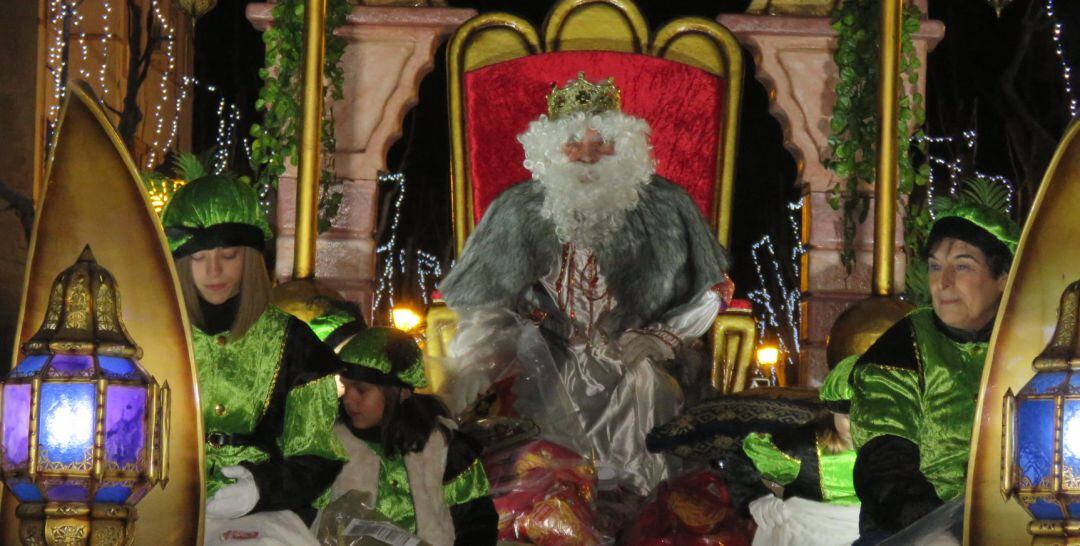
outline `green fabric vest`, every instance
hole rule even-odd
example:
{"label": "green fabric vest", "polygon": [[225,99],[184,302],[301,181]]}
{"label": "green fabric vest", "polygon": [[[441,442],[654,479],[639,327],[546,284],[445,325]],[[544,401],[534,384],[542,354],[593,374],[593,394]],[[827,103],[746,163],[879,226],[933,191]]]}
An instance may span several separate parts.
{"label": "green fabric vest", "polygon": [[[854,491],[853,472],[856,453],[852,450],[846,450],[836,454],[830,454],[823,452],[820,441],[815,443],[818,459],[818,469],[822,502],[844,505],[858,504],[859,500]],[[784,452],[772,442],[771,434],[754,432],[747,435],[743,443],[743,449],[763,477],[780,485],[785,486],[793,482],[799,474],[802,462]]]}
{"label": "green fabric vest", "polygon": [[[205,433],[252,434],[267,410],[280,371],[290,315],[270,305],[240,339],[233,339],[227,334],[209,335],[196,328],[192,328],[200,394],[200,403]],[[337,414],[336,386],[333,377],[328,376],[291,389],[287,396],[282,437],[277,440],[284,456],[315,455],[334,460],[347,460],[343,449],[331,430]],[[264,450],[251,446],[213,446],[205,444],[205,459],[208,497],[232,481],[220,474],[221,468],[245,462],[259,463],[270,458]]]}
{"label": "green fabric vest", "polygon": [[916,357],[916,369],[892,365],[888,362],[868,362],[855,368],[852,379],[855,387],[851,416],[853,436],[857,449],[881,435],[895,435],[909,440],[919,446],[921,471],[933,485],[939,498],[946,502],[955,498],[963,491],[969,454],[971,434],[981,375],[987,352],[987,342],[956,342],[949,338],[936,326],[931,308],[913,311],[907,319],[910,323]]}

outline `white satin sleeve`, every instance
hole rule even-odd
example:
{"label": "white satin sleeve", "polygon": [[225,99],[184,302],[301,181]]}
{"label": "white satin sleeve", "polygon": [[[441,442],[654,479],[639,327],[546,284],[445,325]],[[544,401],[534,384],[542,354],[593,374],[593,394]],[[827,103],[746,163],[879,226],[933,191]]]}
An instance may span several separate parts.
{"label": "white satin sleeve", "polygon": [[718,291],[709,288],[690,301],[669,311],[660,322],[650,327],[660,329],[675,335],[683,342],[700,337],[709,331],[722,307],[722,299]]}

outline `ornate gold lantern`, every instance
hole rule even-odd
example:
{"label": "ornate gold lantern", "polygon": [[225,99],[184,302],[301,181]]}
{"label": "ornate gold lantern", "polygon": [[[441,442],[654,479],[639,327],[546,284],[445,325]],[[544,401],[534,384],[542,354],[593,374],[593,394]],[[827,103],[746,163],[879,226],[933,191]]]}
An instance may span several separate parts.
{"label": "ornate gold lantern", "polygon": [[113,275],[97,264],[88,245],[76,263],[55,277],[44,321],[35,335],[22,345],[24,357],[5,379],[0,400],[0,477],[21,504],[16,508],[22,543],[28,545],[127,545],[136,516],[135,505],[158,483],[164,488],[168,474],[169,386],[159,386],[138,362],[142,351],[130,338],[120,317],[120,298]]}
{"label": "ornate gold lantern", "polygon": [[1032,517],[1027,530],[1034,536],[1033,544],[1080,544],[1080,373],[1080,328],[1080,280],[1066,287],[1061,299],[1057,327],[1048,345],[1033,361],[1034,377],[1014,396],[1010,388],[1004,396],[1004,423],[1002,449],[1002,491],[1007,499],[1013,495]]}

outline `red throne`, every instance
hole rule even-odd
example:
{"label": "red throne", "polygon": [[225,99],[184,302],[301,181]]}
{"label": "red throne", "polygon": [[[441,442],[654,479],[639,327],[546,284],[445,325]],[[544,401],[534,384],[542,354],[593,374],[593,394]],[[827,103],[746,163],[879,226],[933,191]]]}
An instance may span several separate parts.
{"label": "red throne", "polygon": [[[562,0],[553,7],[540,31],[520,18],[504,13],[488,13],[471,19],[456,31],[448,46],[448,65],[451,142],[451,178],[456,252],[460,253],[487,206],[506,188],[529,178],[518,137],[547,108],[546,97],[553,85],[563,86],[581,71],[593,83],[611,77],[621,93],[623,112],[645,119],[652,128],[651,142],[659,174],[686,189],[725,246],[729,244],[732,190],[742,84],[742,53],[733,35],[719,23],[699,18],[676,19],[652,34],[635,4],[628,0]],[[755,333],[754,319],[745,309],[720,313],[709,337],[713,359],[712,384],[724,393],[739,391],[747,386]],[[433,306],[427,315],[427,355],[441,358],[456,329],[456,317],[446,306]],[[433,387],[441,382],[441,370],[428,368]]]}
{"label": "red throne", "polygon": [[583,69],[587,80],[598,82],[610,76],[621,92],[623,112],[647,120],[652,129],[651,143],[659,174],[685,188],[714,226],[713,205],[716,189],[717,162],[720,152],[717,142],[722,134],[724,83],[718,76],[689,65],[646,55],[619,52],[574,51],[547,53],[520,58],[488,66],[466,73],[464,77],[465,115],[476,122],[465,124],[468,158],[468,176],[472,190],[474,222],[478,222],[489,203],[510,185],[528,179],[530,175],[522,165],[524,153],[515,137],[525,131],[528,124],[547,111],[546,97],[553,84],[563,86]]}

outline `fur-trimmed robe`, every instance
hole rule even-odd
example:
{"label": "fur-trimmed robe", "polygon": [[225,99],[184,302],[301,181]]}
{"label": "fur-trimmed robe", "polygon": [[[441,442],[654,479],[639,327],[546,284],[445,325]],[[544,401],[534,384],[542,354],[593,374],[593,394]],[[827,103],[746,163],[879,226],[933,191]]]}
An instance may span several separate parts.
{"label": "fur-trimmed robe", "polygon": [[[660,321],[723,279],[731,261],[686,191],[664,178],[654,175],[651,182],[639,188],[639,204],[627,212],[623,226],[606,244],[593,249],[600,271],[618,304],[599,327],[610,335]],[[522,299],[538,281],[558,264],[561,248],[553,222],[541,214],[545,188],[539,181],[531,180],[508,188],[489,206],[476,230],[472,233],[458,262],[440,286],[440,291],[451,308],[488,307],[514,309],[525,315],[533,310]]]}
{"label": "fur-trimmed robe", "polygon": [[[664,339],[684,341],[701,336],[711,325],[721,302],[712,288],[725,279],[728,257],[688,194],[670,181],[655,176],[639,189],[638,205],[626,212],[624,223],[604,244],[588,249],[561,244],[552,221],[542,215],[545,186],[533,180],[508,188],[493,202],[467,244],[461,258],[439,289],[461,318],[448,362],[446,396],[460,409],[490,382],[508,374],[521,374],[530,380],[514,382],[515,409],[537,421],[545,434],[597,456],[597,465],[614,470],[619,482],[645,495],[674,469],[664,457],[647,453],[644,443],[646,432],[674,417],[683,398],[696,398],[707,383],[697,351],[680,351],[673,362],[654,362],[649,359],[624,360],[620,336],[632,328],[656,328]],[[563,270],[575,278],[566,282],[565,294],[557,290]],[[583,259],[597,266],[566,265]],[[587,294],[593,287],[604,296]]]}

